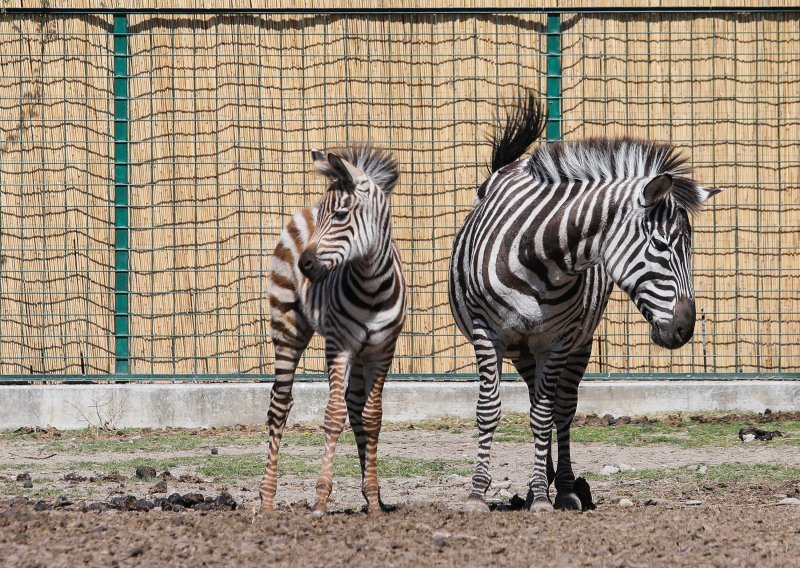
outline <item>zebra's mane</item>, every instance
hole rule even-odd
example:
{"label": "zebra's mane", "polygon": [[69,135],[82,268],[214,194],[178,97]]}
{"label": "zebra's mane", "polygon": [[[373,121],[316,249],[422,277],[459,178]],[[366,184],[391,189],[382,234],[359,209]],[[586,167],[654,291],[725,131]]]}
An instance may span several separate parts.
{"label": "zebra's mane", "polygon": [[356,146],[333,150],[333,152],[362,170],[372,181],[386,193],[390,193],[397,184],[399,177],[398,164],[389,151],[372,146]]}
{"label": "zebra's mane", "polygon": [[670,193],[676,204],[691,213],[697,212],[703,202],[698,184],[689,177],[691,170],[685,157],[681,156],[673,146],[628,138],[607,139],[603,138],[592,138],[584,141],[559,143],[539,147],[528,158],[527,163],[535,177],[552,181],[595,181],[601,179],[649,178],[668,173],[673,179],[673,187]]}

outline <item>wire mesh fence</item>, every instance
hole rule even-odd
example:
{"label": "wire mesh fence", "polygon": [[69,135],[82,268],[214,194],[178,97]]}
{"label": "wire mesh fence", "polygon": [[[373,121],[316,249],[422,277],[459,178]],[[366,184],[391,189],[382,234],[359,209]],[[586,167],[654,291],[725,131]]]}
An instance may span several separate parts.
{"label": "wire mesh fence", "polygon": [[[557,14],[558,53],[548,43],[548,13],[533,11],[306,12],[289,13],[140,12],[5,13],[0,22],[0,378],[261,377],[272,374],[267,303],[264,298],[266,261],[289,214],[317,199],[326,185],[310,169],[309,150],[367,141],[391,149],[401,164],[402,179],[393,199],[394,231],[410,283],[409,314],[393,368],[394,376],[434,377],[472,375],[473,351],[454,326],[448,307],[446,278],[453,238],[487,172],[488,137],[496,117],[521,85],[546,95],[556,79],[561,116],[557,123],[563,140],[622,134],[675,143],[690,159],[699,182],[724,189],[694,222],[695,280],[699,321],[693,341],[677,353],[651,346],[646,324],[627,298],[616,291],[597,335],[590,374],[800,374],[800,216],[800,59],[799,12],[588,11]],[[301,372],[312,377],[325,371],[321,341],[317,337],[301,363]]]}

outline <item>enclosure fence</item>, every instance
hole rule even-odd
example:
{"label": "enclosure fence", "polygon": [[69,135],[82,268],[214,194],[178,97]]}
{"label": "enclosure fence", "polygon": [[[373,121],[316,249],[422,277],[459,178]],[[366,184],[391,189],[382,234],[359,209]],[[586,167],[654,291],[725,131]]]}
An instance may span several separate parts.
{"label": "enclosure fence", "polygon": [[[447,277],[452,241],[488,171],[488,135],[521,85],[539,92],[548,109],[547,141],[626,135],[675,144],[690,160],[699,183],[724,190],[694,219],[694,272],[698,319],[694,339],[680,351],[668,352],[650,343],[647,324],[621,292],[615,291],[595,340],[590,376],[800,377],[800,9],[701,10],[681,9],[282,10],[6,10],[0,22],[0,380],[269,379],[273,365],[265,282],[268,259],[289,214],[319,198],[326,185],[310,168],[309,150],[365,142],[389,148],[400,161],[401,179],[392,201],[394,230],[409,283],[409,313],[392,370],[392,377],[473,377],[473,351],[454,326],[447,300]],[[316,337],[299,368],[305,378],[324,373],[322,341]]]}

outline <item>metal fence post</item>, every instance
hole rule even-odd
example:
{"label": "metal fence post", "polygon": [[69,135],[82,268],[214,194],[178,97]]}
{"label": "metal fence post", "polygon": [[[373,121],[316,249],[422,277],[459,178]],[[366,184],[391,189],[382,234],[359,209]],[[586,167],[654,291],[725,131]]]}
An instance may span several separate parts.
{"label": "metal fence post", "polygon": [[126,374],[130,373],[129,350],[129,231],[128,213],[129,193],[129,163],[128,84],[128,22],[126,14],[114,14],[114,79],[113,83],[114,97],[114,198],[115,248],[115,286],[114,323],[115,345],[115,374]]}
{"label": "metal fence post", "polygon": [[546,140],[550,142],[561,140],[562,94],[561,39],[561,24],[560,13],[548,13],[547,20],[547,74],[546,91],[547,111],[548,115],[546,127]]}

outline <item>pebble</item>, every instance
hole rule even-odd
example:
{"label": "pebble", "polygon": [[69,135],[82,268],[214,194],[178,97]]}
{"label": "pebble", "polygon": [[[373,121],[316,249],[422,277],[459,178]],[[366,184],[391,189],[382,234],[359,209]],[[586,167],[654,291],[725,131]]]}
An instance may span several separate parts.
{"label": "pebble", "polygon": [[603,468],[600,472],[601,475],[612,475],[620,472],[620,469],[617,467],[608,465],[603,467]]}
{"label": "pebble", "polygon": [[510,499],[514,496],[511,492],[506,489],[501,489],[499,492],[499,496],[504,499]]}
{"label": "pebble", "polygon": [[619,507],[624,508],[632,507],[634,504],[631,500],[626,498],[621,498],[618,504]]}
{"label": "pebble", "polygon": [[214,447],[213,446],[210,450],[211,455],[218,455],[219,451],[218,448]]}
{"label": "pebble", "polygon": [[456,485],[469,482],[469,478],[455,474],[444,476],[439,479],[439,483],[446,485]]}
{"label": "pebble", "polygon": [[150,488],[149,493],[153,494],[154,493],[166,493],[168,489],[166,480],[162,479]]}
{"label": "pebble", "polygon": [[618,470],[622,472],[626,472],[635,471],[634,467],[624,463],[620,463],[615,465],[618,469]]}
{"label": "pebble", "polygon": [[693,506],[696,505],[700,505],[704,503],[704,501],[702,500],[687,500],[685,503],[685,505]]}
{"label": "pebble", "polygon": [[708,473],[708,469],[707,466],[703,466],[705,465],[701,466],[700,466],[697,471],[700,475],[705,475]]}
{"label": "pebble", "polygon": [[800,499],[796,498],[785,498],[780,501],[779,502],[780,505],[800,505]]}
{"label": "pebble", "polygon": [[143,479],[146,478],[152,478],[156,477],[156,471],[153,467],[142,465],[137,467],[135,473],[137,478]]}
{"label": "pebble", "polygon": [[23,483],[23,488],[33,488],[33,484],[31,480],[29,479]]}

